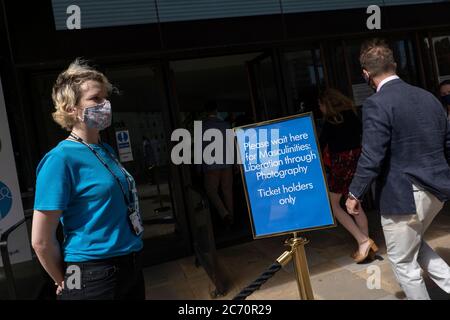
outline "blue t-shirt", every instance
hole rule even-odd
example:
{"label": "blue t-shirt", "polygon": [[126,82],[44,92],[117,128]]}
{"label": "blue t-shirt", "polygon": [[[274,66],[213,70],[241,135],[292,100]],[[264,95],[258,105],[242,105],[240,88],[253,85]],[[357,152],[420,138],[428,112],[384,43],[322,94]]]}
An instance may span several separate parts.
{"label": "blue t-shirt", "polygon": [[[129,224],[126,202],[120,187],[116,180],[88,147],[76,141],[63,140],[56,147],[46,154],[37,167],[37,177],[34,209],[39,211],[56,210],[62,210],[61,221],[64,233],[63,253],[65,262],[81,262],[124,255],[141,250],[143,246],[142,239],[133,233]],[[91,144],[103,160],[108,164],[120,181],[127,194],[129,189],[125,176],[111,156],[101,145]],[[114,154],[112,147],[104,143],[104,145],[109,151]]]}

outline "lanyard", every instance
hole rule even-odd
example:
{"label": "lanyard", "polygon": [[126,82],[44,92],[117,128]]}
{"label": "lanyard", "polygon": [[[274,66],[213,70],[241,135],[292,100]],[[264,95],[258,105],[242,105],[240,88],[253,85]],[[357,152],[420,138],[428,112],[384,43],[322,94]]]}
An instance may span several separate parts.
{"label": "lanyard", "polygon": [[125,200],[125,202],[130,211],[132,210],[131,205],[131,199],[133,199],[132,190],[132,183],[129,175],[114,155],[112,155],[110,151],[100,142],[101,147],[110,155],[126,178],[129,188],[129,193],[128,198],[123,186],[119,179],[115,174],[110,167],[101,157],[94,148],[93,148],[88,144],[81,138],[72,132],[70,135],[70,137],[81,143],[90,149],[92,152],[103,165],[112,175],[119,185]]}

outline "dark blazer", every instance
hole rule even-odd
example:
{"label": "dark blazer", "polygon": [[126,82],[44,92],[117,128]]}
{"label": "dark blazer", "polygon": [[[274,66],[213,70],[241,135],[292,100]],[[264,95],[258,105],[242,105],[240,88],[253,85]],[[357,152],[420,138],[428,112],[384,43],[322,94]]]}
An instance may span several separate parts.
{"label": "dark blazer", "polygon": [[450,199],[450,171],[448,153],[450,149],[450,127],[445,113],[439,100],[430,93],[420,88],[410,85],[399,79],[394,79],[384,84],[379,91],[368,98],[363,105],[363,129],[362,152],[355,175],[349,189],[352,194],[360,199],[368,190],[372,182],[377,178],[376,199],[379,203],[381,214],[390,215],[412,214],[416,212],[412,182],[435,195],[441,202]]}

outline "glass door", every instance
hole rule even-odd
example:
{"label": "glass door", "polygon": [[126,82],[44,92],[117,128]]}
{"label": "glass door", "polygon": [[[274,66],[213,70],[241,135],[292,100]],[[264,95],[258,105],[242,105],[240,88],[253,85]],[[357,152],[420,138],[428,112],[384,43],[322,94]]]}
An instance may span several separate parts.
{"label": "glass door", "polygon": [[326,71],[322,59],[321,48],[315,47],[313,48],[293,49],[287,50],[282,54],[282,61],[283,71],[290,110],[290,114],[309,112],[313,112],[316,116],[316,118],[320,116],[318,109],[318,94],[326,85]]}
{"label": "glass door", "polygon": [[286,103],[283,103],[281,96],[282,91],[281,80],[279,69],[276,67],[274,55],[269,53],[264,53],[251,60],[247,61],[246,65],[248,74],[248,78],[250,90],[253,113],[253,118],[257,121],[262,121],[274,119],[281,117],[287,114],[287,108]]}
{"label": "glass door", "polygon": [[[375,92],[367,85],[362,75],[359,59],[361,45],[364,39],[359,40],[355,39],[353,40],[338,42],[329,47],[328,53],[332,66],[332,77],[334,81],[334,86],[339,89],[345,94],[352,97],[356,106],[362,106],[365,99]],[[418,85],[418,72],[416,62],[416,56],[414,51],[413,42],[408,36],[400,37],[392,37],[387,39],[388,43],[393,51],[394,57],[397,64],[397,74],[405,81],[414,85]]]}
{"label": "glass door", "polygon": [[[250,224],[241,177],[237,166],[230,165],[225,168],[212,168],[199,164],[181,165],[184,176],[186,200],[193,243],[193,247],[198,264],[204,268],[216,288],[213,296],[224,293],[230,288],[231,282],[227,274],[220,249],[229,246],[252,240]],[[179,127],[188,130],[193,137],[195,133],[194,126],[200,124],[205,127],[214,128],[230,128],[255,122],[252,104],[250,100],[246,62],[251,60],[260,55],[260,52],[244,54],[208,57],[186,60],[170,61],[170,72],[173,96]],[[233,214],[233,221],[227,223],[220,211],[223,207]],[[193,139],[190,144],[194,151]],[[209,106],[215,106],[215,111]]]}
{"label": "glass door", "polygon": [[439,95],[439,85],[442,81],[450,79],[450,35],[446,34],[441,35],[429,36],[424,39],[424,50],[422,51],[424,54],[425,66],[427,73],[428,87]]}
{"label": "glass door", "polygon": [[146,264],[154,264],[188,255],[190,251],[190,244],[189,233],[183,205],[183,196],[178,187],[180,183],[180,177],[170,158],[170,150],[169,143],[172,130],[172,123],[170,119],[168,104],[165,98],[162,71],[159,66],[140,65],[134,66],[107,68],[106,74],[115,87],[117,92],[111,96],[111,101],[113,113],[113,125],[105,134],[110,142],[116,149],[123,164],[135,178],[139,196],[141,213],[145,229],[144,233],[145,257]]}

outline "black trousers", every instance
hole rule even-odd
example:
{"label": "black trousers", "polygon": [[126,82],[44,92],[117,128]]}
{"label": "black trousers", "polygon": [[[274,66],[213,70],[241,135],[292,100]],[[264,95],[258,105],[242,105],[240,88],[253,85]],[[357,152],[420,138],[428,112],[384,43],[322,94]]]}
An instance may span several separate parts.
{"label": "black trousers", "polygon": [[124,256],[86,262],[70,262],[66,264],[65,281],[64,289],[58,299],[61,300],[145,300],[145,286],[142,268],[142,251]]}

